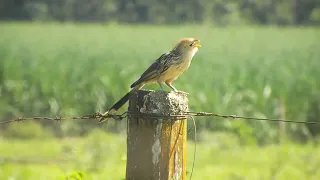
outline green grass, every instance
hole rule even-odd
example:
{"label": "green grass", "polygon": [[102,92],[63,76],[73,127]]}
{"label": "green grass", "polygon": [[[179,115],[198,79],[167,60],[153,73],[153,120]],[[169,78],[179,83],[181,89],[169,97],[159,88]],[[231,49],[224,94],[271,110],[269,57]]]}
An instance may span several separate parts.
{"label": "green grass", "polygon": [[[0,140],[0,147],[1,154],[0,161],[0,179],[21,179],[25,180],[40,179],[52,180],[61,179],[65,176],[73,173],[80,172],[85,173],[85,180],[96,179],[122,179],[125,177],[126,157],[126,140],[125,136],[117,136],[96,131],[85,138],[72,138],[22,141],[20,140]],[[238,145],[228,146],[220,146],[226,142],[217,140],[213,142],[201,142],[197,144],[197,151],[193,179],[301,179],[320,179],[320,174],[318,170],[320,167],[320,147],[309,144],[302,146],[291,144],[275,145],[271,145],[263,147],[249,146],[242,147]],[[192,166],[194,147],[193,143],[189,142],[187,147],[187,169],[189,177]],[[5,157],[8,161],[2,161]]]}
{"label": "green grass", "polygon": [[[201,40],[202,47],[196,55],[189,70],[178,79],[174,84],[177,89],[188,92],[190,101],[190,109],[194,111],[203,111],[250,116],[276,118],[284,117],[292,120],[307,121],[307,114],[317,114],[320,110],[313,108],[312,101],[319,105],[320,80],[320,60],[320,33],[319,28],[240,27],[218,28],[207,26],[140,26],[118,25],[55,24],[1,23],[0,27],[0,82],[2,90],[0,117],[44,115],[76,115],[104,111],[129,90],[129,86],[155,59],[168,50],[182,37],[195,37]],[[229,130],[245,137],[255,137],[254,141],[269,142],[277,139],[276,123],[260,122],[236,122],[228,120],[216,120],[216,118],[202,118],[198,123],[198,128],[220,129]],[[299,137],[308,137],[308,131],[305,126],[291,124],[286,127],[292,135]],[[286,114],[279,115],[280,107],[284,107]],[[65,132],[68,133],[73,126],[65,125]],[[158,85],[150,85],[145,88],[159,89]],[[88,128],[96,126],[89,122]],[[116,126],[120,129],[126,125]]]}
{"label": "green grass", "polygon": [[[260,117],[279,118],[281,106],[285,109],[285,118],[302,121],[318,119],[320,90],[320,50],[320,28],[237,27],[219,28],[208,26],[143,26],[113,25],[0,23],[0,120],[22,115],[29,116],[81,115],[105,110],[129,90],[129,86],[160,54],[170,50],[180,37],[195,37],[200,39],[202,47],[196,55],[189,70],[174,83],[176,88],[189,93],[189,105],[191,110]],[[122,179],[125,175],[126,151],[125,137],[106,134],[96,131],[83,138],[49,139],[53,132],[62,136],[85,134],[91,129],[95,128],[96,124],[90,121],[70,121],[58,123],[44,123],[45,129],[33,124],[24,122],[1,127],[0,136],[21,138],[20,140],[0,139],[0,179],[63,179],[62,176],[78,171],[86,173],[86,179]],[[273,143],[279,138],[277,124],[266,122],[222,120],[209,117],[200,117],[196,119],[201,141],[198,145],[194,179],[319,179],[320,157],[318,146],[289,144],[257,147],[256,143]],[[306,125],[286,124],[288,138],[310,137]],[[110,130],[121,131],[126,127],[125,122],[119,123],[110,120],[108,125]],[[193,143],[188,143],[188,172],[192,169]],[[203,129],[226,131],[233,135],[212,135]],[[145,88],[159,89],[158,85],[150,85]],[[28,140],[35,136],[40,140]]]}

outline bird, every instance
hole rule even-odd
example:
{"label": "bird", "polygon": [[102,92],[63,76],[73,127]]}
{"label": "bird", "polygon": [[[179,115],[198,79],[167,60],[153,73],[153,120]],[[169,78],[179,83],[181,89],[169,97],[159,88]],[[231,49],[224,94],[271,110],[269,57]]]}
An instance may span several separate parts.
{"label": "bird", "polygon": [[182,38],[170,51],[163,54],[152,63],[142,74],[139,79],[132,83],[130,88],[133,88],[118,101],[107,111],[103,115],[99,122],[103,122],[105,118],[108,114],[113,114],[125,104],[129,99],[130,94],[142,88],[144,85],[155,82],[159,84],[161,90],[163,90],[162,84],[165,83],[169,87],[175,92],[179,91],[171,84],[175,80],[184,72],[189,68],[191,61],[198,50],[202,46],[199,44],[201,40],[194,38]]}

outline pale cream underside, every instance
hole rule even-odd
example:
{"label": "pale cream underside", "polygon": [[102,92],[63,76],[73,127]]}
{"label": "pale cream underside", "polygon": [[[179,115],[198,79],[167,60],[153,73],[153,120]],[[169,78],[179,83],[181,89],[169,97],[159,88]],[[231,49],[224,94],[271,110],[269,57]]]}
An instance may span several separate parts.
{"label": "pale cream underside", "polygon": [[171,66],[168,70],[159,77],[158,82],[168,82],[170,83],[176,79],[185,71],[189,68],[191,61],[193,57],[196,53],[198,50],[197,46],[196,48],[195,46],[194,48],[190,53],[185,56],[187,58],[183,61],[185,62],[178,65],[175,65]]}

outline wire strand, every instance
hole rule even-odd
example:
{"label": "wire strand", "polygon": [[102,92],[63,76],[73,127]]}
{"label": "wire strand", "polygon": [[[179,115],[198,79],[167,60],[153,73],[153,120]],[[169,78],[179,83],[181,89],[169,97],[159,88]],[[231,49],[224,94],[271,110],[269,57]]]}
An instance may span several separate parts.
{"label": "wire strand", "polygon": [[216,113],[208,112],[195,112],[189,111],[183,112],[179,114],[168,114],[166,115],[156,114],[134,113],[127,111],[122,114],[108,114],[104,115],[99,112],[82,116],[66,117],[58,117],[60,116],[52,117],[43,117],[39,116],[33,117],[21,117],[9,120],[4,121],[0,121],[0,124],[5,124],[14,122],[18,122],[28,120],[43,120],[56,121],[69,120],[67,119],[74,120],[88,120],[106,118],[108,119],[121,120],[129,116],[132,117],[137,117],[149,119],[153,119],[162,118],[178,120],[181,119],[185,119],[191,116],[209,117],[208,116],[223,118],[226,119],[236,119],[253,120],[260,121],[283,122],[287,123],[308,124],[320,124],[320,121],[299,121],[279,119],[266,118],[250,117],[241,116],[233,115],[224,115]]}

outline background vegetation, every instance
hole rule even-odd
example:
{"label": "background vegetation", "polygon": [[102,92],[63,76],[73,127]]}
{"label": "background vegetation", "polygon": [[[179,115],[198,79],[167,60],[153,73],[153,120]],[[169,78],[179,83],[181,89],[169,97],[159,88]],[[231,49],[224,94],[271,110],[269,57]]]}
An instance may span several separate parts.
{"label": "background vegetation", "polygon": [[[6,23],[1,25],[2,34],[6,34],[0,38],[1,74],[0,78],[1,90],[1,120],[23,115],[27,116],[44,115],[48,116],[63,115],[67,116],[87,114],[106,110],[129,90],[129,85],[162,53],[170,50],[179,38],[185,36],[193,36],[202,40],[202,47],[195,57],[190,69],[174,83],[177,88],[190,93],[190,106],[191,110],[260,117],[292,119],[298,121],[319,121],[320,64],[319,37],[319,30],[315,28],[281,28],[241,27],[215,28],[211,26],[136,26],[114,25],[91,25],[25,24]],[[271,122],[222,120],[211,117],[197,119],[198,129],[226,131],[235,133],[241,137],[244,144],[256,143],[263,144],[277,141],[286,134],[292,139],[306,141],[309,137],[316,136],[319,132],[319,126],[315,125],[309,126],[299,124],[287,124],[283,125]],[[49,122],[41,122],[45,126],[51,129],[54,135],[60,136],[84,135],[97,125],[89,121],[68,121],[58,124]],[[126,128],[125,122],[111,122],[107,126],[115,132],[119,132]],[[152,85],[145,88],[158,89],[158,85]]]}
{"label": "background vegetation", "polygon": [[244,0],[0,0],[0,18],[10,20],[38,20],[42,21],[51,20],[64,22],[67,21],[89,22],[113,21],[131,23],[146,23],[159,24],[168,23],[172,24],[189,23],[213,23],[223,25],[244,23],[294,25],[320,25],[320,4],[318,0],[266,0],[262,1]]}
{"label": "background vegetation", "polygon": [[[95,130],[88,136],[81,138],[47,139],[40,139],[28,140],[27,144],[25,140],[5,140],[7,139],[0,140],[0,148],[1,152],[0,161],[0,179],[7,180],[12,179],[35,180],[33,179],[54,180],[62,180],[66,177],[75,176],[81,173],[85,180],[97,180],[102,179],[119,180],[124,179],[125,175],[126,159],[126,139],[125,135],[114,135]],[[193,180],[210,179],[226,179],[230,180],[247,179],[272,179],[285,180],[289,179],[298,180],[303,179],[318,180],[320,177],[319,167],[320,169],[320,151],[319,146],[308,144],[301,146],[294,144],[271,145],[263,148],[255,146],[238,146],[236,138],[230,138],[221,134],[212,136],[209,141],[198,143],[196,156],[195,167],[192,178]],[[190,141],[187,146],[187,178],[189,178],[192,168],[194,148],[194,144]]]}
{"label": "background vegetation", "polygon": [[[320,30],[320,5],[318,0],[269,0],[265,1],[231,0],[224,1],[216,0],[163,0],[0,0],[0,43],[0,121],[23,116],[77,116],[106,110],[129,90],[129,86],[154,60],[174,46],[180,37],[195,37],[201,39],[202,47],[196,55],[189,70],[175,82],[175,88],[189,93],[189,105],[191,110],[255,117],[279,118],[297,121],[320,121]],[[194,179],[297,179],[320,179],[320,161],[319,157],[320,125],[313,125],[225,119],[210,117],[200,117],[196,119],[198,134],[198,147]],[[66,120],[62,122],[32,121],[0,125],[0,179],[63,179],[67,176],[77,176],[84,175],[86,179],[124,179],[126,158],[125,137],[126,121],[117,122],[112,120],[105,124],[98,126],[95,122]],[[190,175],[193,153],[193,128],[189,122],[188,169]],[[160,89],[156,84],[144,87],[150,89]]]}

